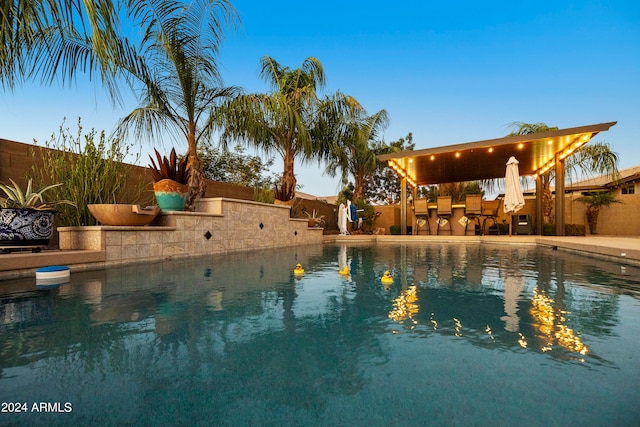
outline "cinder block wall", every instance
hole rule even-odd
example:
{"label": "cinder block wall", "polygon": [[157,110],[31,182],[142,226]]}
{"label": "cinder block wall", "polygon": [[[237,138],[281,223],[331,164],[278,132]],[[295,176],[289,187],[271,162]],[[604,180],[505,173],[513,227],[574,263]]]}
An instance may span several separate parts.
{"label": "cinder block wall", "polygon": [[[615,203],[607,207],[601,208],[599,213],[597,226],[599,235],[626,236],[636,236],[640,235],[640,222],[637,215],[640,211],[640,185],[636,184],[635,194],[622,194],[620,189],[614,190],[617,198],[622,203]],[[586,218],[586,208],[585,204],[575,201],[581,194],[570,194],[565,199],[565,206],[566,212],[565,219],[566,223],[579,224],[585,225],[587,234],[589,234],[589,229]]]}
{"label": "cinder block wall", "polygon": [[[0,182],[8,183],[11,178],[22,186],[32,174],[33,166],[43,164],[38,154],[40,149],[49,150],[42,147],[4,139],[0,139]],[[130,194],[135,194],[139,185],[143,188],[141,204],[154,204],[154,199],[152,185],[153,180],[150,173],[146,167],[132,165],[129,175],[129,187],[126,191]],[[224,197],[245,200],[253,200],[253,189],[222,182],[207,180],[207,187],[205,197]]]}

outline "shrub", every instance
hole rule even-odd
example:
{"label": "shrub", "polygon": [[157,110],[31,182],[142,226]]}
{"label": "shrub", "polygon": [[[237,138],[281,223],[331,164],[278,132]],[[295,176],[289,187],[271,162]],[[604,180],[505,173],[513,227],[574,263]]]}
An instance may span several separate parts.
{"label": "shrub", "polygon": [[[393,235],[400,235],[401,233],[401,226],[399,225],[394,225],[390,226],[390,234]],[[412,233],[412,226],[407,226],[407,235],[411,235]]]}
{"label": "shrub", "polygon": [[[577,224],[565,224],[565,236],[586,236],[586,229],[585,225]],[[549,236],[556,236],[556,224],[543,224],[543,231],[542,235]]]}
{"label": "shrub", "polygon": [[[51,190],[53,200],[70,200],[74,205],[59,205],[57,219],[60,225],[95,225],[96,221],[87,208],[87,204],[104,203],[137,203],[141,196],[143,180],[132,186],[126,187],[131,165],[123,163],[130,155],[134,155],[134,163],[140,157],[131,153],[132,146],[125,145],[119,134],[108,138],[103,130],[99,135],[93,128],[88,134],[83,134],[80,118],[78,121],[78,135],[72,135],[68,128],[64,128],[64,123],[60,126],[58,135],[53,133],[50,140],[37,150],[32,150],[32,156],[40,155],[42,163],[34,161],[33,173],[42,186],[53,182],[65,184]],[[136,188],[128,192],[127,188]]]}
{"label": "shrub", "polygon": [[257,202],[267,203],[270,204],[274,204],[275,198],[275,194],[274,190],[265,186],[263,186],[254,188],[253,200]]}

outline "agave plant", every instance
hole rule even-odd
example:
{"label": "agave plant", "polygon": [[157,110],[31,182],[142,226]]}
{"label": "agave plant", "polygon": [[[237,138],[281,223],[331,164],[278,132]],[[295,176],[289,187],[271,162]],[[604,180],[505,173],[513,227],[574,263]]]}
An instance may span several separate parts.
{"label": "agave plant", "polygon": [[0,184],[0,188],[6,195],[6,197],[0,197],[0,208],[28,208],[38,210],[50,210],[60,204],[64,204],[75,205],[67,200],[49,201],[45,201],[43,194],[52,189],[61,186],[61,183],[46,186],[36,191],[33,190],[33,184],[32,179],[29,179],[25,192],[14,180],[10,179],[12,185]]}
{"label": "agave plant", "polygon": [[154,181],[157,182],[163,179],[170,179],[181,184],[188,184],[188,170],[187,163],[188,159],[186,156],[178,160],[176,153],[175,148],[172,148],[169,158],[163,156],[155,149],[154,149],[158,164],[149,154],[151,164],[149,165]]}

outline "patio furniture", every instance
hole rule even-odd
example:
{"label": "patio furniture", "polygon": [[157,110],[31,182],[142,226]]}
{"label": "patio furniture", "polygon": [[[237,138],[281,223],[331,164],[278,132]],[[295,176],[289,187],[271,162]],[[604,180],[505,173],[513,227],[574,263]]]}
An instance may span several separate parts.
{"label": "patio furniture", "polygon": [[[483,230],[481,226],[480,219],[482,215],[482,194],[467,194],[465,198],[465,215],[468,220],[465,226],[465,235],[467,235],[468,224],[475,220],[477,224],[477,228],[480,229],[480,234],[482,234]],[[474,236],[476,228],[474,224]]]}
{"label": "patio furniture", "polygon": [[450,234],[454,234],[452,232],[451,220],[452,214],[452,200],[451,196],[438,196],[437,201],[437,235],[439,235],[441,227],[445,226],[447,223],[449,226],[449,230]]}
{"label": "patio furniture", "polygon": [[[499,212],[500,207],[503,199],[500,199],[494,202],[493,202],[488,206],[483,207],[482,217],[484,217],[482,224],[482,234],[491,234],[486,231],[486,225],[487,221],[491,221],[496,228],[496,234],[500,235],[500,228],[498,227],[497,220]],[[489,228],[492,226],[490,224]]]}
{"label": "patio furniture", "polygon": [[430,234],[429,213],[428,206],[426,198],[415,198],[413,205],[415,221],[415,225],[413,229],[413,234],[415,235],[420,234],[420,228],[426,229],[428,235]]}

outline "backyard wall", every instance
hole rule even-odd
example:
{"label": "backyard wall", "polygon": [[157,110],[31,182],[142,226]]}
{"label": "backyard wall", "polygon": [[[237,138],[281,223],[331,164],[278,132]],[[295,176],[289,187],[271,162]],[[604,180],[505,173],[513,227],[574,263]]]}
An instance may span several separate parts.
{"label": "backyard wall", "polygon": [[[617,198],[622,203],[615,203],[607,207],[601,208],[599,213],[597,226],[599,235],[626,236],[640,236],[640,222],[638,219],[638,212],[640,212],[640,194],[637,188],[635,194],[622,194],[620,189],[614,190]],[[587,234],[589,234],[589,229],[586,219],[586,206],[582,203],[573,201],[582,195],[578,193],[568,195],[565,199],[565,223],[581,224],[585,225]],[[640,187],[637,183],[635,187]]]}
{"label": "backyard wall", "polygon": [[[49,150],[43,147],[2,139],[0,139],[0,182],[8,183],[11,178],[23,186],[28,176],[32,176],[32,169],[34,165],[43,165],[38,154],[40,149]],[[120,202],[124,203],[155,204],[152,185],[153,181],[151,174],[146,167],[131,165],[128,182],[127,194],[135,194],[138,187],[142,187],[142,200],[125,200]],[[253,189],[221,182],[206,180],[207,187],[205,197],[223,197],[244,200],[253,200]]]}

